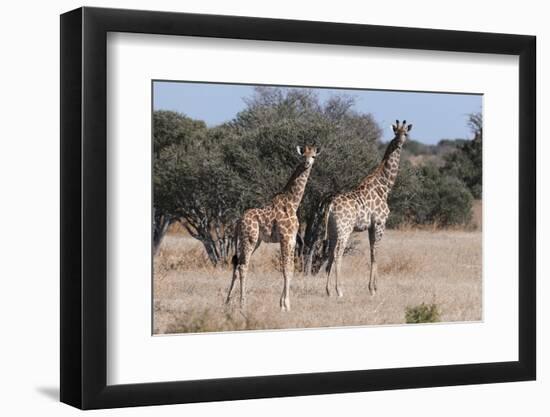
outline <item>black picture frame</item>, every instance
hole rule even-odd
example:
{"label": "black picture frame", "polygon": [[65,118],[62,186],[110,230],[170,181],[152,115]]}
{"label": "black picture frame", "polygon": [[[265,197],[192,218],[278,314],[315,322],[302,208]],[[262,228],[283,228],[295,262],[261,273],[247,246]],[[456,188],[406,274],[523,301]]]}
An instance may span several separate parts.
{"label": "black picture frame", "polygon": [[[61,15],[61,311],[61,401],[79,408],[88,409],[290,396],[532,380],[536,378],[536,72],[536,38],[532,36],[288,20],[96,8],[84,7]],[[120,32],[276,41],[500,54],[519,56],[519,327],[519,361],[489,363],[247,377],[107,386],[107,310],[107,182],[106,41],[108,32]]]}

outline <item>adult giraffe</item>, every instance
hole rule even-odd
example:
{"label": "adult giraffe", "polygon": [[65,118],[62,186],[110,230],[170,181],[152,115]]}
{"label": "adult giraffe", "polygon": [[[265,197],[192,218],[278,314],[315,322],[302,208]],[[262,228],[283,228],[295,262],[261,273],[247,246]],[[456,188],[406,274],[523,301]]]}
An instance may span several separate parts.
{"label": "adult giraffe", "polygon": [[320,153],[315,145],[307,145],[303,147],[298,145],[297,150],[302,159],[283,190],[272,198],[271,202],[264,207],[247,210],[237,224],[236,237],[236,254],[232,257],[233,271],[232,278],[227,297],[226,303],[230,302],[231,295],[238,273],[240,281],[240,295],[241,307],[245,306],[246,276],[251,256],[258,247],[262,241],[269,243],[280,243],[281,253],[281,260],[284,284],[280,302],[281,310],[290,310],[290,301],[289,297],[290,285],[294,270],[294,253],[299,223],[296,213],[302,199],[307,181],[311,171],[316,156]]}
{"label": "adult giraffe", "polygon": [[338,195],[332,199],[325,213],[325,240],[328,240],[328,263],[326,268],[327,276],[326,292],[330,297],[330,281],[333,264],[335,268],[335,288],[339,297],[343,295],[338,283],[342,258],[345,249],[349,238],[353,231],[368,231],[371,258],[370,275],[368,287],[371,295],[375,295],[377,288],[377,275],[376,250],[385,231],[385,224],[390,211],[387,202],[388,196],[395,182],[398,173],[401,150],[413,125],[406,125],[405,119],[401,125],[397,119],[396,124],[391,126],[395,135],[388,146],[381,162],[354,190]]}

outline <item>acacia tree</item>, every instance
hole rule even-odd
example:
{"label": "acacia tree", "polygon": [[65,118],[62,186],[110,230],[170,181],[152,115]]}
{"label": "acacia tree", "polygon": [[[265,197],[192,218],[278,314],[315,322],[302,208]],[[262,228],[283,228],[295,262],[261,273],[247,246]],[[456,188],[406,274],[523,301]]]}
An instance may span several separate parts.
{"label": "acacia tree", "polygon": [[242,210],[240,203],[240,196],[245,190],[244,184],[240,177],[231,172],[231,168],[224,163],[223,152],[223,140],[228,140],[221,128],[196,132],[189,143],[179,143],[164,147],[155,162],[155,205],[170,215],[173,221],[179,221],[192,237],[197,239],[202,243],[209,258],[213,265],[217,266],[227,261],[232,242],[234,222]]}
{"label": "acacia tree", "polygon": [[183,114],[174,111],[158,110],[153,113],[153,145],[154,157],[157,158],[162,150],[173,145],[182,145],[184,148],[189,145],[206,133],[207,127],[203,121],[192,119]]}
{"label": "acacia tree", "polygon": [[304,255],[311,256],[319,233],[320,219],[319,207],[327,197],[344,188],[350,188],[371,169],[377,157],[376,143],[380,135],[380,130],[370,115],[358,114],[352,110],[354,99],[344,96],[333,97],[322,103],[316,94],[309,90],[271,88],[257,88],[252,98],[248,99],[246,108],[231,121],[217,128],[207,129],[204,124],[172,112],[155,112],[154,119],[155,154],[154,181],[155,243],[157,247],[167,226],[173,221],[180,221],[190,234],[202,242],[209,257],[215,266],[228,260],[235,222],[245,209],[265,204],[284,186],[298,162],[297,145],[315,142],[322,150],[309,181],[298,215],[301,223],[300,232],[305,244]]}
{"label": "acacia tree", "polygon": [[191,119],[180,113],[169,111],[155,111],[153,115],[153,191],[154,195],[153,214],[153,247],[156,252],[170,224],[176,220],[173,197],[169,193],[170,185],[166,170],[171,167],[165,154],[161,159],[161,154],[168,148],[177,147],[185,149],[195,141],[198,136],[206,134],[206,126],[204,122]]}
{"label": "acacia tree", "polygon": [[303,243],[304,269],[309,270],[313,254],[317,249],[321,231],[322,213],[320,209],[329,197],[344,189],[349,189],[370,171],[378,157],[377,145],[381,132],[371,115],[353,112],[354,98],[347,96],[334,96],[323,102],[312,90],[284,89],[263,87],[256,89],[254,96],[247,101],[247,107],[228,126],[234,140],[227,144],[224,152],[227,164],[239,175],[246,179],[251,191],[243,197],[242,206],[252,206],[266,203],[278,191],[283,187],[297,163],[296,145],[315,142],[321,151],[308,182],[302,203],[299,209],[300,233]]}

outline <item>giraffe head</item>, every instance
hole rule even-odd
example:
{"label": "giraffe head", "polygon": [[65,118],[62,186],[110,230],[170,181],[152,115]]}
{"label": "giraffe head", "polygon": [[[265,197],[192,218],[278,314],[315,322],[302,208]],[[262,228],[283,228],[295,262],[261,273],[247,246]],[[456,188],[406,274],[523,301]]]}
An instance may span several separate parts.
{"label": "giraffe head", "polygon": [[315,160],[316,156],[320,155],[320,149],[315,144],[302,146],[297,146],[297,153],[303,157],[303,164],[306,169],[310,168],[313,164]]}
{"label": "giraffe head", "polygon": [[412,128],[412,124],[406,125],[406,120],[405,120],[401,123],[397,120],[396,119],[396,123],[392,124],[392,128],[395,135],[395,139],[399,139],[397,140],[401,143],[404,143],[408,137],[408,133]]}

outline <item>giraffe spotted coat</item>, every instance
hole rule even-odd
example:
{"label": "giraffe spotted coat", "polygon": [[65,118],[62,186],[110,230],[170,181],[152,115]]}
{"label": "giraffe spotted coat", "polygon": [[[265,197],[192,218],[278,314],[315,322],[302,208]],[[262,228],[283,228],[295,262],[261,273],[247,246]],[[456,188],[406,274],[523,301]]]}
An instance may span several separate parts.
{"label": "giraffe spotted coat", "polygon": [[280,243],[283,278],[283,289],[280,301],[281,310],[290,310],[290,284],[294,270],[294,252],[299,223],[296,214],[304,193],[305,189],[315,158],[319,153],[316,146],[298,147],[298,153],[302,156],[302,160],[281,192],[275,195],[267,206],[246,210],[238,223],[236,248],[237,252],[233,259],[233,274],[227,297],[226,303],[230,302],[231,294],[238,274],[240,280],[241,300],[241,307],[245,306],[246,278],[251,256],[262,242],[273,243]]}
{"label": "giraffe spotted coat", "polygon": [[331,294],[330,282],[332,272],[334,272],[336,293],[340,296],[344,295],[339,284],[340,269],[342,258],[350,236],[352,232],[359,232],[368,231],[370,244],[371,260],[369,287],[370,292],[373,296],[377,289],[377,276],[376,251],[383,236],[386,222],[390,212],[387,200],[389,194],[394,184],[398,173],[401,150],[412,125],[407,126],[405,121],[401,124],[396,120],[396,125],[392,125],[395,136],[388,146],[381,162],[354,190],[334,196],[325,213],[325,229],[328,246],[327,282],[326,287],[327,295]]}

